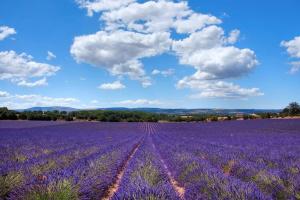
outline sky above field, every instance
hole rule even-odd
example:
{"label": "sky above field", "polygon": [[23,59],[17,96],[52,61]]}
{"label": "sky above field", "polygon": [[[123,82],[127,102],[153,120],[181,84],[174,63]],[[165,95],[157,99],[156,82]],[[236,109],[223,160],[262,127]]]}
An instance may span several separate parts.
{"label": "sky above field", "polygon": [[126,0],[1,0],[0,5],[0,106],[6,106],[12,109],[26,108],[36,106],[67,106],[79,108],[116,107],[202,108],[282,108],[292,101],[300,101],[299,87],[300,83],[300,4],[299,0],[274,1],[248,0],[244,1],[226,0],[202,0],[176,1],[166,0],[148,1]]}

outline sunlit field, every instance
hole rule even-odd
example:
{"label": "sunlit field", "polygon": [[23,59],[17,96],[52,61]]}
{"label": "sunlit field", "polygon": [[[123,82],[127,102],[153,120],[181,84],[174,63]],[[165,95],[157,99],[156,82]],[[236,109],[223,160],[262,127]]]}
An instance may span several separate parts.
{"label": "sunlit field", "polygon": [[90,122],[43,122],[21,121],[0,121],[0,199],[27,199],[31,200],[40,199],[114,199],[147,199],[151,200],[176,199],[300,199],[300,120],[253,120],[249,121],[237,121],[201,123],[112,123]]}

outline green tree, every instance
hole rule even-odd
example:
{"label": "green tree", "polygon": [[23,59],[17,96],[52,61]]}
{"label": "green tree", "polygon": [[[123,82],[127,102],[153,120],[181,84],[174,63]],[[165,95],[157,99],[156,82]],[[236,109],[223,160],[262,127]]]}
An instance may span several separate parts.
{"label": "green tree", "polygon": [[15,111],[7,110],[9,109],[5,107],[1,107],[3,108],[0,108],[0,120],[16,120],[17,118],[17,113]]}
{"label": "green tree", "polygon": [[300,106],[297,102],[293,102],[289,104],[283,111],[283,113],[291,116],[300,115]]}

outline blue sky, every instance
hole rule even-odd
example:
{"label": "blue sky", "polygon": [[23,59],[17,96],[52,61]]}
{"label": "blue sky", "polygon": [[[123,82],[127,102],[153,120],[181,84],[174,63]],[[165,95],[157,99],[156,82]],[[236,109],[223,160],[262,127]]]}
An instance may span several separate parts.
{"label": "blue sky", "polygon": [[35,106],[70,106],[80,108],[109,107],[156,107],[179,108],[282,108],[292,101],[300,101],[299,85],[300,81],[300,39],[299,12],[300,2],[296,0],[278,1],[270,3],[266,1],[201,0],[175,1],[160,0],[156,1],[116,0],[115,1],[101,0],[90,1],[86,0],[29,0],[25,1],[9,0],[2,0],[0,4],[0,106],[7,106],[11,108],[21,108]]}

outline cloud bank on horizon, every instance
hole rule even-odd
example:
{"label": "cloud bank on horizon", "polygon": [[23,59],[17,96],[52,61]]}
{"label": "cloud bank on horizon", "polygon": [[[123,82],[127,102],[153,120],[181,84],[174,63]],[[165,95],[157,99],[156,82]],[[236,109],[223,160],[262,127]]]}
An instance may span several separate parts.
{"label": "cloud bank on horizon", "polygon": [[[188,1],[162,0],[151,0],[142,2],[137,0],[73,0],[79,10],[85,10],[89,19],[98,18],[99,29],[95,32],[73,36],[73,40],[69,47],[69,56],[79,65],[95,67],[106,70],[113,81],[103,80],[100,84],[93,86],[100,92],[116,92],[124,90],[134,90],[128,82],[138,82],[146,92],[156,84],[161,84],[166,79],[172,79],[175,90],[179,92],[185,89],[189,92],[185,99],[204,99],[247,100],[264,96],[265,92],[260,83],[253,81],[246,84],[237,82],[253,73],[260,65],[259,57],[256,50],[245,47],[240,47],[239,43],[242,32],[237,28],[228,31],[224,29],[223,19],[208,13],[203,13],[190,7]],[[12,49],[0,49],[0,81],[9,83],[14,87],[20,87],[29,92],[25,94],[12,94],[0,87],[0,106],[7,106],[13,108],[22,108],[36,106],[60,106],[89,107],[81,98],[64,98],[50,97],[55,95],[45,95],[30,93],[36,88],[41,87],[45,88],[52,87],[48,80],[64,72],[64,66],[60,64],[52,64],[61,57],[59,52],[47,50],[43,62],[40,57],[36,58],[24,51]],[[289,58],[290,74],[297,74],[300,70],[300,35],[288,40],[281,39],[280,46],[285,49]],[[127,95],[122,96],[120,100],[112,101],[110,105],[135,106],[165,106],[165,101],[156,98],[148,99],[142,96],[129,99]],[[153,68],[149,68],[149,60],[162,57],[167,56],[175,58],[178,64],[186,73],[180,73],[178,67],[161,68],[156,66],[156,62],[150,62]],[[0,43],[15,39],[11,36],[18,36],[22,30],[17,30],[9,24],[0,25]],[[99,105],[99,100],[88,100],[93,105]],[[83,82],[89,82],[89,77],[79,78]],[[162,80],[162,82],[153,81],[157,79]]]}
{"label": "cloud bank on horizon", "polygon": [[46,106],[44,107],[51,106],[65,106],[76,107],[80,101],[80,100],[73,98],[54,98],[52,97],[35,94],[25,95],[11,94],[7,92],[3,91],[0,91],[0,103],[2,100],[1,106],[17,109],[21,109],[33,107],[41,107]]}

